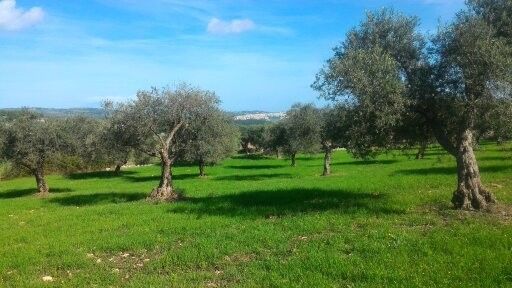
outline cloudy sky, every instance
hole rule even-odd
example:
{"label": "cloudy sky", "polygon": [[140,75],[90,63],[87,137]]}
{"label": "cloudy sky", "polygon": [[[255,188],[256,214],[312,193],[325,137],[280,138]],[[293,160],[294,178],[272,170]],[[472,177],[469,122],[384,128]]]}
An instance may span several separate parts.
{"label": "cloudy sky", "polygon": [[133,97],[137,90],[174,84],[184,81],[217,92],[226,110],[256,110],[277,111],[284,110],[294,103],[316,101],[317,95],[310,87],[316,73],[331,54],[331,49],[343,39],[347,30],[359,23],[366,11],[384,7],[391,7],[421,18],[423,31],[434,32],[440,22],[449,21],[456,11],[462,8],[464,0],[224,0],[209,1],[189,0],[75,0],[71,1],[49,0],[0,0],[0,107],[98,107],[103,99],[121,100]]}

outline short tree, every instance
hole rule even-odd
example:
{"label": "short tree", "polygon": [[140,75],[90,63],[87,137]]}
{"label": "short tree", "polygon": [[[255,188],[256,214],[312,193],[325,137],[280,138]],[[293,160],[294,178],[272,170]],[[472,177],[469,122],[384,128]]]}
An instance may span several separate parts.
{"label": "short tree", "polygon": [[183,154],[183,159],[189,162],[196,163],[199,168],[199,176],[205,176],[205,166],[216,164],[223,159],[235,153],[239,147],[240,136],[238,127],[235,126],[230,118],[216,106],[204,106],[205,111],[201,111],[199,117],[195,118],[193,123],[190,124],[188,131],[188,143]]}
{"label": "short tree", "polygon": [[60,134],[58,120],[42,118],[35,114],[25,110],[19,117],[5,125],[4,130],[3,145],[0,145],[1,149],[0,154],[9,161],[16,167],[26,170],[35,177],[37,187],[37,191],[40,196],[47,196],[49,192],[49,187],[46,180],[45,169],[53,162],[54,164],[61,155],[61,151],[67,146],[63,142],[64,137]]}
{"label": "short tree", "polygon": [[279,160],[281,157],[281,153],[283,149],[287,142],[286,135],[286,129],[282,120],[278,122],[273,124],[267,127],[264,131],[264,146],[268,153],[276,153],[276,156]]}
{"label": "short tree", "polygon": [[291,157],[291,166],[296,166],[296,154],[300,152],[311,153],[316,152],[320,150],[320,141],[322,122],[319,110],[313,104],[296,104],[286,113],[286,117],[282,120],[285,133],[285,143],[283,147],[284,152]]}
{"label": "short tree", "polygon": [[[131,145],[125,145],[131,143],[126,143],[126,139],[121,135],[125,132],[124,130],[124,126],[120,125],[109,125],[108,120],[105,125],[102,125],[102,128],[98,137],[99,143],[99,147],[105,155],[107,165],[114,166],[114,173],[118,174],[121,172],[121,168],[128,163],[130,156],[134,150]],[[108,114],[111,112],[112,103],[105,103],[105,107]],[[110,117],[107,113],[107,118]]]}
{"label": "short tree", "polygon": [[348,111],[347,107],[340,105],[335,106],[322,109],[321,114],[321,126],[320,137],[322,149],[324,155],[323,176],[327,176],[331,174],[331,157],[333,149],[341,147],[345,144],[346,132],[349,122],[347,118]]}
{"label": "short tree", "polygon": [[511,85],[511,48],[503,38],[474,11],[460,12],[454,23],[440,30],[428,50],[424,38],[418,31],[418,20],[389,10],[383,10],[376,13],[370,13],[362,24],[349,32],[345,41],[335,49],[334,57],[329,60],[326,66],[318,75],[313,87],[319,91],[324,98],[334,100],[342,99],[355,109],[352,132],[351,138],[357,134],[356,146],[360,156],[375,152],[375,147],[391,149],[401,142],[397,130],[411,114],[422,117],[431,129],[438,143],[457,159],[458,185],[452,199],[454,207],[464,209],[484,209],[495,202],[495,196],[481,184],[479,170],[473,150],[474,136],[478,127],[486,127],[477,123],[489,120],[488,113],[494,113],[492,104],[504,94],[499,92]]}
{"label": "short tree", "polygon": [[105,126],[105,121],[82,116],[75,116],[67,118],[61,120],[59,127],[61,134],[67,144],[65,154],[59,166],[61,166],[61,171],[69,172],[86,171],[105,168],[109,165],[108,156],[105,143],[101,137]]}
{"label": "short tree", "polygon": [[166,88],[160,89],[154,88],[148,91],[139,91],[135,100],[114,105],[107,105],[110,124],[117,140],[120,145],[133,148],[155,157],[159,157],[161,162],[161,172],[160,183],[152,192],[149,198],[156,201],[171,201],[179,199],[179,195],[174,189],[172,179],[172,168],[175,161],[184,151],[184,149],[189,142],[187,138],[190,134],[188,130],[197,119],[201,117],[201,113],[218,106],[219,101],[213,92],[198,89],[186,84],[181,84],[175,89]]}
{"label": "short tree", "polygon": [[247,154],[260,150],[264,147],[265,143],[264,133],[265,131],[265,126],[258,125],[256,126],[239,126],[241,136],[240,139],[240,143],[242,147],[242,151]]}

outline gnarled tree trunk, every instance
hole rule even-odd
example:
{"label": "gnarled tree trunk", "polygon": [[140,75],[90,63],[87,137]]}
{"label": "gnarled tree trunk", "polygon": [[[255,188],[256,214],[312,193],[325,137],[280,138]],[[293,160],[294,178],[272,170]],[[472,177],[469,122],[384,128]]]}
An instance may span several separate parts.
{"label": "gnarled tree trunk", "polygon": [[116,166],[114,171],[116,175],[120,173],[122,167],[128,163],[128,159],[123,159],[123,160],[116,162]]}
{"label": "gnarled tree trunk", "polygon": [[206,176],[205,171],[205,162],[202,160],[200,160],[199,163],[199,176],[202,177]]}
{"label": "gnarled tree trunk", "polygon": [[332,150],[330,147],[325,147],[324,150],[325,153],[324,158],[324,166],[322,175],[325,176],[326,176],[330,175],[331,171],[331,167],[330,166],[331,162],[331,158]]}
{"label": "gnarled tree trunk", "polygon": [[168,148],[166,147],[159,152],[161,160],[161,176],[159,186],[153,189],[153,190],[149,197],[150,200],[160,202],[166,202],[175,201],[179,199],[179,194],[174,191],[172,180],[172,161],[169,157],[168,152]]}
{"label": "gnarled tree trunk", "polygon": [[424,158],[427,147],[427,142],[421,142],[417,153],[415,158],[418,160]]}
{"label": "gnarled tree trunk", "polygon": [[291,166],[294,167],[296,166],[296,153],[292,153],[291,156]]}
{"label": "gnarled tree trunk", "polygon": [[484,187],[481,182],[479,169],[473,149],[473,136],[470,130],[463,131],[463,133],[458,142],[456,158],[457,162],[458,180],[457,190],[453,194],[452,202],[457,209],[472,210],[482,210],[487,208],[491,204],[497,203],[493,194]]}
{"label": "gnarled tree trunk", "polygon": [[40,167],[35,169],[34,170],[33,172],[36,180],[37,188],[37,194],[41,196],[48,196],[49,194],[49,188],[46,181],[43,168]]}

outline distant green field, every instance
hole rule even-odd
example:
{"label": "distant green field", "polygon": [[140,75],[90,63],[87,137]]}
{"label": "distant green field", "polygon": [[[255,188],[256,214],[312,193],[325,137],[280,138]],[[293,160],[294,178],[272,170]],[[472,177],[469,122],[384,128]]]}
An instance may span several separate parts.
{"label": "distant green field", "polygon": [[[159,167],[153,166],[127,170],[117,177],[107,172],[48,177],[53,196],[47,199],[34,198],[34,179],[26,178],[0,182],[0,287],[328,287],[512,287],[512,214],[488,214],[453,211],[449,202],[456,183],[454,160],[439,150],[430,149],[425,160],[415,160],[402,155],[385,155],[372,162],[356,161],[342,151],[334,153],[333,176],[322,177],[322,155],[299,157],[297,168],[291,168],[287,160],[238,156],[208,170],[209,177],[199,180],[196,167],[175,168],[175,184],[188,198],[180,203],[154,205],[143,200],[158,181]],[[478,153],[484,183],[494,192],[502,205],[512,205],[512,151],[506,146],[483,145]],[[43,282],[42,276],[53,276],[53,282]]]}

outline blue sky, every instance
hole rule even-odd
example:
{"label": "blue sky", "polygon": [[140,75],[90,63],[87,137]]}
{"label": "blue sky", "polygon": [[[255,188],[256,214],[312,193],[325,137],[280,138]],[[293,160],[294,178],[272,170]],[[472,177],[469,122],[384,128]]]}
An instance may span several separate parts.
{"label": "blue sky", "polygon": [[392,7],[407,14],[419,16],[422,22],[421,30],[434,32],[440,21],[449,21],[456,11],[462,8],[464,0],[274,0],[224,0],[210,1],[188,0],[76,0],[70,1],[0,0],[0,107],[98,107],[103,99],[121,101],[134,96],[137,90],[176,84],[185,81],[202,88],[216,91],[225,110],[253,110],[280,111],[297,102],[318,102],[317,95],[310,87],[316,73],[331,54],[331,49],[343,39],[347,30],[359,23],[366,11],[384,7]]}

